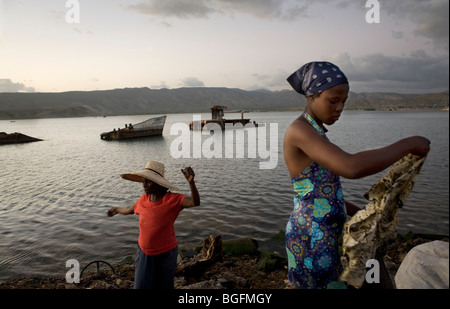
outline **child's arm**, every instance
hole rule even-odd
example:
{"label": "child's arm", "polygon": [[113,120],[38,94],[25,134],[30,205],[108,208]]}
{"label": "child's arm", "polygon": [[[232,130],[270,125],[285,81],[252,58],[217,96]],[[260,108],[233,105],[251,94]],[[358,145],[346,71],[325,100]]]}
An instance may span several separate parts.
{"label": "child's arm", "polygon": [[430,148],[430,141],[424,137],[416,136],[403,139],[386,147],[365,151],[354,154],[349,154],[334,144],[326,140],[313,128],[307,123],[300,121],[296,121],[287,129],[285,141],[301,150],[307,157],[325,167],[346,178],[355,179],[360,178],[380,172],[390,166],[403,157],[410,153],[421,157],[426,155]]}
{"label": "child's arm", "polygon": [[109,210],[107,211],[107,215],[108,217],[112,217],[116,215],[117,214],[127,215],[134,214],[134,209],[135,205],[130,206],[121,208],[113,207]]}
{"label": "child's arm", "polygon": [[185,197],[183,201],[183,208],[188,208],[198,206],[200,205],[200,199],[198,191],[194,180],[195,174],[191,167],[186,167],[186,168],[182,170],[182,172],[189,183],[191,192],[191,197]]}

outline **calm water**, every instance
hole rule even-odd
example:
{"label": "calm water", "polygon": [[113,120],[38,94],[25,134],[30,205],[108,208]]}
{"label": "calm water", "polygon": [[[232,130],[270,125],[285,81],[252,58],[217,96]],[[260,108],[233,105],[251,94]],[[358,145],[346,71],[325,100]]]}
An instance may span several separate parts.
{"label": "calm water", "polygon": [[[64,276],[67,270],[65,264],[68,259],[78,259],[82,267],[93,260],[105,260],[111,263],[119,262],[126,256],[134,256],[138,235],[138,216],[118,216],[108,219],[104,213],[112,206],[122,207],[133,204],[143,192],[141,185],[120,179],[119,174],[142,169],[150,159],[166,163],[166,177],[188,194],[190,189],[179,169],[189,165],[194,168],[202,202],[202,207],[182,211],[175,225],[180,247],[189,247],[202,241],[211,234],[219,234],[226,238],[249,236],[263,243],[285,226],[293,206],[291,184],[281,151],[284,132],[286,128],[300,113],[248,113],[248,117],[260,123],[278,123],[278,157],[276,169],[259,170],[260,162],[269,161],[258,154],[255,159],[218,158],[172,158],[170,146],[180,137],[170,135],[170,129],[174,123],[187,123],[192,120],[192,114],[174,114],[168,116],[163,136],[132,141],[114,142],[101,141],[99,133],[145,120],[149,116],[128,116],[101,118],[85,118],[0,121],[0,131],[19,132],[46,140],[38,143],[0,146],[0,283],[12,277],[33,276]],[[416,232],[449,234],[449,112],[359,112],[347,111],[337,124],[329,128],[328,138],[350,153],[383,146],[410,135],[425,135],[432,141],[432,148],[414,189],[400,214],[398,229],[401,234],[410,230]],[[342,179],[345,197],[362,207],[367,203],[362,196],[383,173],[358,180]],[[202,144],[209,140],[211,136],[205,135]],[[202,114],[202,119],[210,118],[208,114]]]}

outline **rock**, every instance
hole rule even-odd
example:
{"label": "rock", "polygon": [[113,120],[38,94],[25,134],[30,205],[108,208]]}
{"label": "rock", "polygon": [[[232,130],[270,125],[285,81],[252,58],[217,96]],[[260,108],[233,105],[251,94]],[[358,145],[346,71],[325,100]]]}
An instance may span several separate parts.
{"label": "rock", "polygon": [[287,260],[283,257],[275,253],[267,252],[263,252],[258,263],[258,266],[260,270],[266,272],[264,273],[269,273],[274,271],[278,269],[283,269],[285,265],[286,267],[287,265]]}
{"label": "rock", "polygon": [[395,281],[397,288],[402,289],[449,289],[449,243],[442,241],[433,241],[419,245],[410,250],[401,264],[395,276]]}
{"label": "rock", "polygon": [[224,240],[222,241],[223,253],[226,254],[237,255],[237,256],[241,255],[250,254],[249,255],[258,253],[257,248],[258,250],[258,245],[257,241],[249,237],[244,237],[240,238],[236,238],[234,239]]}
{"label": "rock", "polygon": [[221,285],[229,289],[241,289],[246,287],[247,285],[247,280],[230,272],[226,271],[221,274],[222,281],[219,278],[219,282],[221,282]]}

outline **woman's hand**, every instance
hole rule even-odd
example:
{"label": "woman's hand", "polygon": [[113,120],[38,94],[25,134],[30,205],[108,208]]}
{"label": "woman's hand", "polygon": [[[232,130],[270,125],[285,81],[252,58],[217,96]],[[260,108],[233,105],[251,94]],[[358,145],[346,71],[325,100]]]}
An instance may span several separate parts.
{"label": "woman's hand", "polygon": [[192,168],[190,167],[186,167],[186,168],[181,170],[188,182],[190,183],[194,180],[195,174]]}
{"label": "woman's hand", "polygon": [[200,199],[198,191],[194,180],[195,174],[192,168],[190,167],[186,167],[186,168],[181,170],[190,185],[191,195],[191,197],[185,197],[183,201],[183,206],[184,208],[188,208],[198,206],[200,205]]}
{"label": "woman's hand", "polygon": [[430,150],[430,142],[427,138],[420,136],[414,136],[406,139],[411,145],[412,151],[411,149],[411,154],[418,157],[423,157],[427,155]]}
{"label": "woman's hand", "polygon": [[112,208],[108,210],[106,214],[107,214],[108,217],[112,217],[119,213],[118,210],[118,208],[114,207],[112,207]]}

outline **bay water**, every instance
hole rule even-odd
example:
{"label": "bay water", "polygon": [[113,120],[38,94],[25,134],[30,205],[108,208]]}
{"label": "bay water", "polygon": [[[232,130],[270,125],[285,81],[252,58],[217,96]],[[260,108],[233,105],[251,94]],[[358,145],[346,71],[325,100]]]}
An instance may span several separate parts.
{"label": "bay water", "polygon": [[[125,141],[102,141],[99,134],[132,123],[137,123],[156,115],[0,121],[0,130],[9,133],[17,132],[43,139],[41,143],[0,146],[0,282],[25,276],[64,277],[67,271],[66,260],[77,259],[82,267],[95,260],[103,260],[113,264],[136,253],[138,234],[138,215],[106,217],[108,208],[130,206],[143,194],[142,185],[121,179],[119,174],[141,170],[150,159],[162,162],[166,165],[166,177],[181,189],[181,193],[190,194],[188,184],[180,170],[190,165],[196,173],[196,182],[201,198],[201,207],[183,210],[176,221],[175,228],[180,248],[189,248],[200,243],[210,235],[221,235],[225,239],[247,236],[255,238],[263,247],[273,235],[284,229],[293,206],[293,191],[282,153],[283,136],[287,127],[301,112],[283,112],[246,113],[245,117],[265,125],[265,136],[257,134],[258,144],[265,142],[266,150],[273,144],[270,152],[255,151],[256,156],[245,155],[243,159],[225,150],[226,144],[222,143],[223,151],[216,152],[217,157],[210,158],[211,135],[203,135],[197,145],[192,134],[185,138],[190,140],[182,144],[181,131],[170,134],[176,124],[187,124],[193,120],[193,114],[168,114],[163,136]],[[431,149],[413,190],[399,215],[398,232],[432,233],[448,235],[449,221],[449,113],[437,111],[346,111],[335,125],[331,126],[327,135],[332,142],[351,153],[385,146],[407,136],[422,135],[431,140]],[[367,202],[362,196],[385,172],[356,180],[341,179],[346,199],[363,208]],[[177,155],[181,147],[190,147],[190,156],[184,158]],[[263,162],[275,162],[273,168],[261,169]],[[244,149],[255,141],[244,139]],[[240,114],[226,114],[226,118],[239,118]],[[202,119],[209,119],[211,114],[201,114]],[[199,144],[205,150],[198,155]],[[234,147],[238,148],[236,136]]]}

